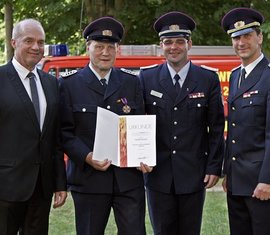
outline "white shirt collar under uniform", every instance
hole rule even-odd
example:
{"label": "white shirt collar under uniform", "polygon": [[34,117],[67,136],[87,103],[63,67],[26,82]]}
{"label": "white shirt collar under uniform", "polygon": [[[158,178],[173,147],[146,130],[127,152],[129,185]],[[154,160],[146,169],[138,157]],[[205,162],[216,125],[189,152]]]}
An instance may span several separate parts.
{"label": "white shirt collar under uniform", "polygon": [[92,63],[90,61],[89,66],[91,70],[99,80],[99,81],[104,78],[106,79],[106,83],[108,84],[109,83],[109,79],[112,69],[110,69],[108,73],[103,77],[102,77],[97,73],[93,67]]}
{"label": "white shirt collar under uniform", "polygon": [[244,68],[246,72],[246,76],[244,77],[247,77],[252,71],[256,66],[263,58],[264,56],[262,52],[261,55],[254,61],[245,67],[242,65],[241,64],[241,69],[242,69]]}
{"label": "white shirt collar under uniform", "polygon": [[27,74],[28,76],[29,72],[33,72],[35,75],[35,80],[36,82],[39,99],[40,113],[40,129],[42,130],[43,125],[46,113],[47,104],[46,99],[42,86],[39,76],[36,66],[33,71],[30,71],[24,67],[23,67],[13,56],[12,63],[20,78],[31,100],[32,100],[30,87],[29,78],[27,78]]}
{"label": "white shirt collar under uniform", "polygon": [[[178,74],[180,77],[179,82],[181,87],[182,87],[187,76],[190,66],[190,60],[178,73]],[[176,74],[176,72],[169,64],[168,62],[167,65],[167,66],[171,76],[171,78],[173,82],[173,84],[175,84],[175,80],[173,79]]]}

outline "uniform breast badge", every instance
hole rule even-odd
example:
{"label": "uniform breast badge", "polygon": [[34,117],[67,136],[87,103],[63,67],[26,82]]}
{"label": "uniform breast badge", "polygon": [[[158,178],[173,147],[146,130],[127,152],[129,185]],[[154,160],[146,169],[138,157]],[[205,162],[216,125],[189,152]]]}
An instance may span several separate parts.
{"label": "uniform breast badge", "polygon": [[123,105],[124,103],[123,109],[122,107],[123,112],[127,114],[131,112],[131,108],[128,104],[128,102],[126,98],[122,98],[116,102],[122,102]]}

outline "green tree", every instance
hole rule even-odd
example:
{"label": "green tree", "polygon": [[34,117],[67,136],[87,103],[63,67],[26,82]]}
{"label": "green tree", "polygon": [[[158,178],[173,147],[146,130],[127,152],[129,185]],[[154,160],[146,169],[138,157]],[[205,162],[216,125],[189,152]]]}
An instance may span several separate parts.
{"label": "green tree", "polygon": [[220,23],[222,18],[226,12],[235,7],[252,7],[262,12],[265,17],[266,21],[262,27],[264,35],[264,51],[270,55],[270,44],[266,43],[270,38],[270,0],[214,0],[192,1],[166,0],[66,0],[22,0],[18,1],[12,0],[0,0],[0,7],[4,10],[0,14],[0,56],[3,62],[5,43],[6,41],[6,53],[11,53],[8,47],[11,35],[12,25],[22,19],[27,18],[37,18],[43,24],[46,34],[46,43],[50,44],[61,43],[68,43],[71,54],[76,55],[85,53],[85,43],[82,37],[82,31],[89,22],[101,16],[113,16],[121,21],[125,27],[125,35],[121,44],[157,44],[159,41],[157,34],[153,29],[153,24],[156,18],[169,11],[175,10],[184,12],[192,16],[197,24],[196,29],[192,36],[194,45],[231,45],[231,41],[229,37],[221,28]]}

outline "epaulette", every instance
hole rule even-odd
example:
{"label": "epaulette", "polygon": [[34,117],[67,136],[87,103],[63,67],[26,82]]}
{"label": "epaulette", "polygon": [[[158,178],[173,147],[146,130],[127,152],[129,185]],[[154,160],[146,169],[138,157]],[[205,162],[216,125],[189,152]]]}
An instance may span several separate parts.
{"label": "epaulette", "polygon": [[125,72],[125,73],[137,76],[139,74],[134,71],[123,68],[119,69],[123,72]]}
{"label": "epaulette", "polygon": [[79,71],[75,70],[72,70],[67,72],[61,73],[61,76],[64,78],[66,78],[72,75],[77,73]]}
{"label": "epaulette", "polygon": [[157,67],[158,65],[159,64],[154,64],[152,65],[140,67],[140,69],[145,70],[143,69],[148,69]]}
{"label": "epaulette", "polygon": [[232,69],[231,68],[231,72],[235,71],[236,70],[242,66],[240,65],[236,67]]}
{"label": "epaulette", "polygon": [[210,66],[201,65],[202,68],[215,72],[218,72],[219,69],[218,68],[208,67]]}

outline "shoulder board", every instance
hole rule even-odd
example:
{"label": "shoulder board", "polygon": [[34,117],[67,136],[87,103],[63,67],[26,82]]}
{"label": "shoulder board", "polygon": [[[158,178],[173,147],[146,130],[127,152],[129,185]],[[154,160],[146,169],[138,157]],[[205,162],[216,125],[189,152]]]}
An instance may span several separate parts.
{"label": "shoulder board", "polygon": [[240,65],[236,67],[231,70],[231,72],[235,71],[236,70],[242,66]]}
{"label": "shoulder board", "polygon": [[158,66],[158,64],[154,64],[152,65],[140,67],[140,69],[147,69],[154,68]]}
{"label": "shoulder board", "polygon": [[61,75],[64,79],[65,78],[77,73],[79,71],[75,70],[72,70],[67,72],[61,73]]}
{"label": "shoulder board", "polygon": [[139,74],[134,71],[123,68],[120,69],[120,70],[125,73],[137,76]]}
{"label": "shoulder board", "polygon": [[202,68],[215,72],[218,72],[219,69],[218,68],[208,67],[210,66],[201,65]]}

